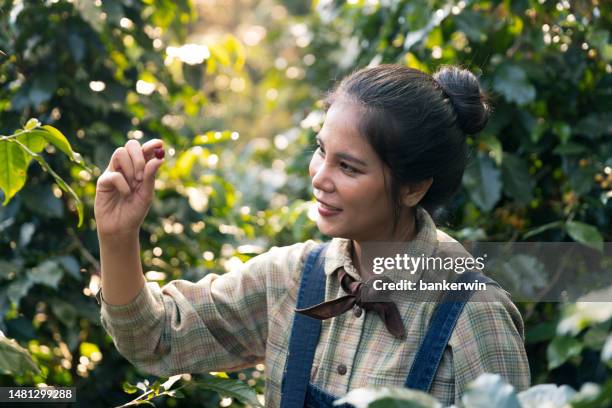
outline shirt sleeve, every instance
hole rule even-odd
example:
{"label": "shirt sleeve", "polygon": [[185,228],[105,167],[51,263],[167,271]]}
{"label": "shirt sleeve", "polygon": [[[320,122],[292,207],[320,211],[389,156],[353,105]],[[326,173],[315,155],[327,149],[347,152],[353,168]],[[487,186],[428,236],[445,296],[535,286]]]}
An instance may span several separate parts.
{"label": "shirt sleeve", "polygon": [[524,325],[519,311],[510,299],[505,290],[487,284],[487,294],[474,293],[475,301],[467,302],[449,342],[452,349],[453,368],[455,375],[455,404],[460,405],[460,399],[469,383],[483,373],[495,373],[501,375],[504,380],[515,387],[517,393],[530,387],[530,369],[524,345]]}
{"label": "shirt sleeve", "polygon": [[233,371],[252,366],[264,360],[268,326],[268,309],[274,306],[275,300],[297,283],[308,245],[301,243],[287,247],[275,248],[250,260],[235,270],[221,275],[210,273],[196,283],[185,280],[174,280],[160,288],[156,282],[147,282],[133,301],[125,305],[110,305],[100,297],[102,325],[111,337],[120,354],[142,371],[159,376],[214,371]]}

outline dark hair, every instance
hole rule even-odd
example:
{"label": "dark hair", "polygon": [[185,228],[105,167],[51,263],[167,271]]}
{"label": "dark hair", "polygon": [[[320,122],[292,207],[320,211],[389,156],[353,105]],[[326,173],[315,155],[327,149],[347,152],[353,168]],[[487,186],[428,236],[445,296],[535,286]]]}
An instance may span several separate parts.
{"label": "dark hair", "polygon": [[478,80],[470,71],[453,66],[443,66],[432,75],[399,64],[384,64],[358,70],[343,79],[325,100],[327,108],[339,98],[357,103],[365,110],[359,128],[382,160],[390,169],[392,175],[390,196],[395,208],[396,229],[401,209],[399,187],[433,177],[432,185],[419,203],[432,217],[459,189],[467,161],[466,134],[474,134],[483,129],[488,121],[490,110],[489,98],[480,88]]}

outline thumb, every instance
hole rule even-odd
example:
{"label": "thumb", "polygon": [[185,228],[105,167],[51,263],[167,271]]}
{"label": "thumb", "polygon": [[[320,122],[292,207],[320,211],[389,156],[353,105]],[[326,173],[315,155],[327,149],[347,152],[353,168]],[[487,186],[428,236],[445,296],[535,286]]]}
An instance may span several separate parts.
{"label": "thumb", "polygon": [[145,165],[143,177],[143,183],[144,193],[146,197],[150,197],[153,195],[155,182],[155,177],[158,169],[163,163],[163,159],[152,158],[154,159],[149,160]]}

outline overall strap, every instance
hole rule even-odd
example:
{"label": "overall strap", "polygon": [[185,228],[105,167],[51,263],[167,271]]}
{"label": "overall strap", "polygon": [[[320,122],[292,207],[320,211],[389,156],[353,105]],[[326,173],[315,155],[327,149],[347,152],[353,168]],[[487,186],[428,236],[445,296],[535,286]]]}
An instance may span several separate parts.
{"label": "overall strap", "polygon": [[[294,313],[294,317],[281,388],[281,408],[303,408],[305,402],[307,387],[310,381],[310,373],[321,330],[321,321],[301,314]],[[309,253],[303,269],[296,308],[305,308],[323,302],[325,297],[325,291],[326,277],[324,271],[324,254],[328,244],[320,244]]]}
{"label": "overall strap", "polygon": [[[473,292],[465,290],[458,294],[450,292],[445,293],[442,299],[436,308],[430,321],[428,330],[418,350],[405,383],[405,387],[416,389],[426,392],[430,389],[441,360],[444,351],[449,341],[457,321],[465,305]],[[478,272],[469,271],[461,274],[455,282],[480,282],[498,285],[495,281]]]}

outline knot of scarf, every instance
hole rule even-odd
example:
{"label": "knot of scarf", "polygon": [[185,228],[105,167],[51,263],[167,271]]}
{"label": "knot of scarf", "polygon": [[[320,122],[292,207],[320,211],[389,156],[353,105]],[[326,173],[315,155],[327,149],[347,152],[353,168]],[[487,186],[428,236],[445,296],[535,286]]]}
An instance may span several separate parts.
{"label": "knot of scarf", "polygon": [[358,306],[366,310],[374,311],[381,318],[389,332],[394,336],[398,338],[405,338],[405,332],[400,314],[394,302],[370,302],[362,300],[368,297],[363,282],[357,281],[353,278],[341,267],[338,274],[338,278],[342,287],[348,294],[344,296],[309,307],[295,310],[296,312],[319,320],[323,320],[340,315],[353,308]]}

